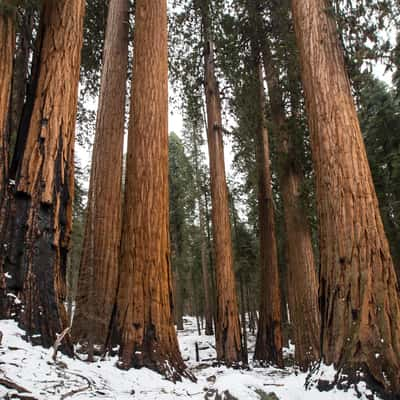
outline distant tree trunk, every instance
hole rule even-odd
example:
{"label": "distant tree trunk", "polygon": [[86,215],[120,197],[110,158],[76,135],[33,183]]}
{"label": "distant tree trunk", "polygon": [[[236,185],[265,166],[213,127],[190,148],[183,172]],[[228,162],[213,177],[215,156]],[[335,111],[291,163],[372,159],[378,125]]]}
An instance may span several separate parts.
{"label": "distant tree trunk", "polygon": [[212,221],[213,237],[215,252],[215,261],[217,292],[217,309],[215,322],[217,358],[229,366],[242,361],[241,337],[235,278],[234,274],[228,194],[225,171],[223,143],[223,135],[219,89],[215,75],[213,44],[210,33],[210,25],[208,13],[208,2],[204,1],[201,7],[204,33],[205,91],[208,124],[207,131],[211,179]]}
{"label": "distant tree trunk", "polygon": [[91,177],[88,200],[88,207],[76,302],[76,309],[72,332],[74,340],[86,340],[90,337],[94,344],[104,345],[108,335],[118,284],[118,276],[119,248],[121,232],[122,178],[123,143],[128,55],[128,37],[129,33],[128,12],[129,5],[128,0],[111,0],[109,4],[107,27],[104,48],[102,77],[97,120],[96,134],[93,151]]}
{"label": "distant tree trunk", "polygon": [[[301,370],[307,370],[312,363],[319,360],[320,352],[320,318],[318,304],[318,287],[312,242],[311,230],[305,210],[302,204],[301,194],[304,178],[299,162],[296,158],[296,150],[294,146],[293,134],[289,129],[283,101],[283,95],[279,80],[279,74],[273,62],[273,55],[268,42],[265,38],[261,45],[271,108],[271,117],[278,141],[278,148],[280,163],[278,173],[284,211],[285,232],[286,234],[288,282],[288,298],[290,313],[294,334],[296,363],[300,366]],[[258,26],[261,22],[254,21]]]}
{"label": "distant tree trunk", "polygon": [[13,68],[13,61],[15,41],[14,13],[10,10],[1,8],[5,6],[10,6],[11,2],[5,1],[5,5],[0,5],[0,317],[4,318],[9,316],[6,277],[3,270],[3,265],[5,253],[4,228],[6,217],[6,200],[8,191],[7,187],[8,183],[8,170],[9,138],[7,126],[7,120],[11,91],[11,87]]}
{"label": "distant tree trunk", "polygon": [[174,318],[175,316],[175,322],[177,326],[177,330],[183,331],[184,327],[183,325],[184,305],[184,283],[182,277],[182,272],[179,270],[182,266],[180,262],[175,267],[175,271],[173,271],[173,275],[175,283],[175,292],[174,301],[175,307],[174,309],[175,313]]}
{"label": "distant tree trunk", "polygon": [[205,329],[205,335],[213,335],[213,324],[212,311],[211,300],[212,302],[210,287],[210,281],[208,268],[207,253],[207,245],[205,233],[205,225],[204,208],[201,202],[201,194],[200,192],[199,203],[199,214],[201,242],[201,261],[203,282],[205,302],[205,318],[206,322]]}
{"label": "distant tree trunk", "polygon": [[[19,165],[16,184],[15,207],[14,240],[10,244],[16,257],[15,264],[10,266],[16,289],[20,295],[23,307],[19,319],[28,336],[40,334],[39,342],[46,347],[53,344],[57,336],[68,324],[66,312],[63,303],[65,295],[65,276],[67,252],[69,247],[74,180],[73,155],[75,122],[83,25],[84,0],[62,0],[55,2],[48,0],[43,2],[40,31],[40,45],[38,49],[38,58],[40,66],[37,78],[37,89],[30,120],[27,126],[25,151]],[[64,350],[72,354],[72,347],[68,335],[65,340]]]}
{"label": "distant tree trunk", "polygon": [[328,2],[324,0],[293,0],[292,9],[302,69],[302,79],[306,98],[316,179],[317,198],[320,226],[320,246],[321,260],[320,283],[320,304],[322,315],[322,356],[325,363],[331,364],[348,374],[347,381],[365,380],[373,386],[394,396],[400,396],[400,316],[399,289],[386,237],[380,215],[375,191],[346,71],[342,52],[337,35],[336,24],[329,11]]}
{"label": "distant tree trunk", "polygon": [[278,259],[275,231],[275,223],[270,162],[269,141],[265,111],[265,97],[262,72],[259,53],[254,54],[256,90],[258,92],[255,96],[256,104],[255,118],[257,118],[256,131],[256,158],[258,177],[258,201],[259,223],[260,259],[261,281],[261,298],[259,311],[260,315],[254,358],[262,362],[271,362],[283,368],[282,345],[283,341],[282,334],[280,280],[279,282]]}
{"label": "distant tree trunk", "polygon": [[201,249],[201,262],[203,282],[204,292],[204,302],[206,326],[205,327],[205,335],[213,335],[213,323],[212,300],[210,286],[209,269],[208,271],[207,249],[206,224],[206,218],[205,213],[206,213],[202,197],[202,185],[198,159],[199,155],[196,140],[197,139],[193,138],[194,150],[195,174],[197,194],[197,198],[199,210],[199,222]]}
{"label": "distant tree trunk", "polygon": [[118,323],[121,335],[120,368],[139,367],[145,366],[163,373],[168,379],[177,380],[182,374],[190,376],[183,362],[179,349],[174,325],[172,297],[172,283],[170,259],[168,189],[168,65],[167,42],[167,0],[136,0],[135,42],[132,91],[124,208],[124,220],[121,244],[121,269],[118,300]]}

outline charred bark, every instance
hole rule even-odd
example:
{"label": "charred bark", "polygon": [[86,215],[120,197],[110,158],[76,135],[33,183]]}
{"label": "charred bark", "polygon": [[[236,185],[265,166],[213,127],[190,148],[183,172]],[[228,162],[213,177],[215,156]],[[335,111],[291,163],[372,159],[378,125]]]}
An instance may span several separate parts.
{"label": "charred bark", "polygon": [[[71,213],[73,193],[73,153],[75,121],[83,24],[84,2],[80,0],[54,2],[49,0],[43,2],[41,20],[41,41],[37,79],[37,89],[29,121],[26,125],[26,139],[25,150],[18,166],[15,197],[15,215],[13,225],[13,240],[10,244],[16,257],[8,262],[16,291],[22,302],[19,322],[26,331],[28,337],[33,340],[32,335],[39,334],[38,342],[47,347],[52,345],[60,332],[64,330],[68,324],[63,302],[65,295],[65,277],[66,261],[71,229]],[[73,353],[69,337],[65,337],[64,352]]]}

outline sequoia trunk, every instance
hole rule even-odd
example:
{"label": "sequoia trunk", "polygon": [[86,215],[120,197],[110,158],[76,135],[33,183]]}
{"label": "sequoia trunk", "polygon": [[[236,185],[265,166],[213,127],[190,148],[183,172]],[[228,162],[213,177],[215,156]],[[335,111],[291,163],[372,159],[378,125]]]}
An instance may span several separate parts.
{"label": "sequoia trunk", "polygon": [[269,142],[265,111],[265,96],[260,58],[257,51],[254,55],[254,66],[257,108],[255,112],[256,124],[256,158],[258,178],[258,214],[260,253],[261,293],[259,313],[260,313],[256,344],[254,358],[262,362],[271,362],[283,368],[282,346],[283,344],[282,331],[280,283],[279,279],[277,245],[276,243],[274,211],[270,162]]}
{"label": "sequoia trunk", "polygon": [[118,301],[118,323],[121,336],[120,365],[123,368],[146,366],[162,373],[174,381],[184,374],[189,375],[180,354],[173,320],[172,287],[169,242],[168,171],[168,65],[167,42],[167,0],[136,0],[135,41],[132,90],[124,206],[123,214],[124,220],[121,243],[121,267]]}
{"label": "sequoia trunk", "polygon": [[229,365],[242,361],[241,337],[235,278],[233,267],[233,257],[229,211],[228,191],[226,181],[223,141],[220,94],[215,74],[213,44],[210,33],[210,24],[208,12],[208,2],[204,1],[202,5],[202,19],[205,44],[204,48],[205,66],[205,94],[207,110],[207,134],[210,164],[211,184],[212,216],[212,225],[215,254],[215,259],[217,302],[217,306],[215,323],[217,359]]}
{"label": "sequoia trunk", "polygon": [[349,375],[348,381],[364,379],[379,389],[395,395],[400,395],[400,315],[399,290],[390,252],[379,211],[377,199],[345,67],[342,50],[339,44],[335,22],[329,11],[328,2],[324,0],[293,0],[292,9],[302,68],[302,78],[306,99],[316,180],[318,210],[320,225],[320,248],[321,260],[320,283],[320,304],[322,315],[322,357],[326,363],[332,364]]}
{"label": "sequoia trunk", "polygon": [[[71,213],[74,182],[73,153],[79,71],[83,26],[84,0],[61,0],[57,2],[48,0],[43,2],[39,36],[37,89],[33,101],[33,107],[26,133],[25,151],[18,167],[15,197],[15,219],[13,236],[16,240],[10,243],[14,257],[8,267],[11,274],[14,287],[21,298],[23,307],[19,319],[29,338],[32,334],[39,334],[37,341],[46,346],[52,345],[60,332],[68,326],[67,317],[63,302],[65,294],[65,278],[66,262],[71,230]],[[67,335],[65,350],[72,353]]]}
{"label": "sequoia trunk", "polygon": [[7,126],[7,120],[11,91],[11,87],[13,68],[13,60],[15,41],[14,13],[7,9],[2,9],[1,7],[10,6],[7,0],[4,5],[0,6],[0,243],[0,317],[8,317],[8,303],[6,278],[3,270],[4,254],[4,228],[6,216],[6,205],[8,177],[9,149],[9,138]]}
{"label": "sequoia trunk", "polygon": [[81,259],[75,315],[72,332],[75,340],[84,340],[90,337],[95,344],[104,345],[108,334],[113,309],[116,299],[118,280],[119,249],[121,230],[122,167],[125,107],[128,53],[128,36],[129,32],[128,9],[129,5],[127,0],[111,0],[109,4],[107,27],[104,47],[102,77],[97,120],[96,134],[93,151],[87,215],[83,248]]}

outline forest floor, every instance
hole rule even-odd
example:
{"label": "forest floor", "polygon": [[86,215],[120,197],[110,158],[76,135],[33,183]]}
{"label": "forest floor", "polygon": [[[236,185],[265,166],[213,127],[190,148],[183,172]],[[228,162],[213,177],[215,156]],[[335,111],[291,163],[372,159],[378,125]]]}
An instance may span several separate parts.
{"label": "forest floor", "polygon": [[[112,357],[92,363],[70,358],[59,354],[55,364],[52,359],[53,350],[31,345],[22,339],[23,332],[19,329],[14,321],[8,320],[0,321],[0,331],[4,334],[0,348],[0,399],[51,400],[62,400],[67,399],[80,400],[96,398],[102,399],[177,400],[189,399],[200,400],[344,400],[365,399],[370,392],[362,386],[345,392],[337,390],[326,392],[320,392],[315,388],[306,390],[304,386],[307,375],[289,367],[284,370],[273,368],[258,368],[252,365],[247,370],[231,369],[213,365],[215,361],[214,338],[207,336],[198,336],[195,318],[185,317],[185,330],[179,333],[180,347],[185,361],[197,378],[197,383],[186,380],[174,384],[164,379],[159,375],[147,369],[123,371],[115,367],[117,359]],[[328,367],[323,367],[318,374],[328,381],[333,377],[334,371]],[[195,345],[196,341],[200,349],[200,362],[195,361]],[[250,360],[255,340],[254,336],[249,335]],[[285,349],[285,358],[290,359],[293,355],[293,348]]]}

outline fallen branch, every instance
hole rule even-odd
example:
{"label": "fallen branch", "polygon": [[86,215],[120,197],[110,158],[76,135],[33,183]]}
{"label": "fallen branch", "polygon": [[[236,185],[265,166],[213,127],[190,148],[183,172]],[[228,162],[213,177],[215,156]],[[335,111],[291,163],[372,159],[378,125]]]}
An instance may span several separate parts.
{"label": "fallen branch", "polygon": [[8,379],[4,377],[2,379],[0,376],[0,385],[2,385],[8,389],[10,389],[14,390],[18,392],[18,398],[28,400],[36,400],[38,399],[32,396],[31,397],[31,392],[25,388]]}
{"label": "fallen branch", "polygon": [[67,334],[71,328],[71,326],[70,326],[66,328],[65,328],[63,332],[59,335],[58,335],[56,340],[53,346],[54,351],[53,354],[52,358],[54,362],[56,362],[58,349],[63,339]]}

